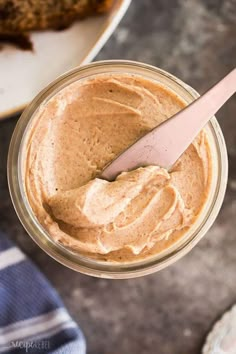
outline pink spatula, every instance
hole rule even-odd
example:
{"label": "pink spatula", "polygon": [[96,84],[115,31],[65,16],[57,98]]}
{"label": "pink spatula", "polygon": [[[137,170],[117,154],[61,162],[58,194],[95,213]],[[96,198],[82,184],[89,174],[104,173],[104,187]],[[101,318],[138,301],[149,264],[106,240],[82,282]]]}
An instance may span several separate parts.
{"label": "pink spatula", "polygon": [[211,118],[236,91],[236,68],[203,95],[183,110],[178,113],[155,128],[137,141],[110,163],[101,173],[100,178],[108,180],[114,180],[119,173],[137,168],[141,166],[156,165],[169,169],[183,153],[201,130]]}

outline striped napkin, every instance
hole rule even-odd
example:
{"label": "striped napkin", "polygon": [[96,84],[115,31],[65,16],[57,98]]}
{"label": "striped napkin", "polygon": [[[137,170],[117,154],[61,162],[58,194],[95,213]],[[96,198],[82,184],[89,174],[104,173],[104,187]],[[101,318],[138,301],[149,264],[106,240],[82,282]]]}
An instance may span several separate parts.
{"label": "striped napkin", "polygon": [[77,325],[72,319],[66,310],[61,300],[55,290],[31,261],[0,232],[0,353],[11,354],[31,353],[34,354],[85,354],[86,348],[85,341],[82,333]]}

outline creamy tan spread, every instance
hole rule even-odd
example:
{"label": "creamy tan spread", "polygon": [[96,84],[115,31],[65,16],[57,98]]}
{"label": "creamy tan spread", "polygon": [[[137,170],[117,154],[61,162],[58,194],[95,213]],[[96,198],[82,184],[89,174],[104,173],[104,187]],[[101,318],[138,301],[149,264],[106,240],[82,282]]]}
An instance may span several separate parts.
{"label": "creamy tan spread", "polygon": [[211,158],[210,149],[206,133],[202,131],[175,165],[170,172],[157,166],[148,166],[120,174],[114,182],[109,182],[96,178],[104,167],[108,163],[137,139],[184,107],[185,103],[170,90],[153,81],[136,76],[119,74],[111,75],[104,75],[76,82],[63,89],[39,109],[29,128],[24,147],[25,160],[24,171],[24,183],[29,202],[38,220],[53,239],[72,249],[97,259],[123,262],[141,259],[165,249],[182,237],[196,221],[207,199],[211,180]]}

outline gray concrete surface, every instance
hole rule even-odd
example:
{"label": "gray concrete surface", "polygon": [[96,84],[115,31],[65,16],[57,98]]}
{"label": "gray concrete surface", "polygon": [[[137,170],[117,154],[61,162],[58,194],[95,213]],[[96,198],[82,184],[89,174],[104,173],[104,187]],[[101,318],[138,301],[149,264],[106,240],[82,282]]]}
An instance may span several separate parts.
{"label": "gray concrete surface", "polygon": [[[223,207],[214,225],[202,241],[189,254],[172,266],[160,272],[143,278],[121,281],[115,281],[96,279],[75,273],[57,263],[41,251],[26,234],[16,216],[9,197],[6,178],[6,159],[9,141],[18,117],[0,123],[0,155],[1,159],[0,184],[0,229],[5,231],[34,261],[51,281],[62,297],[71,314],[81,326],[86,336],[89,354],[199,354],[206,335],[215,320],[236,301],[236,110],[236,96],[221,110],[218,116],[228,147],[230,170],[228,187]],[[236,0],[144,0],[133,0],[129,10],[119,27],[100,53],[97,59],[106,59],[117,58],[138,60],[158,66],[171,72],[202,92],[219,79],[236,65]]]}

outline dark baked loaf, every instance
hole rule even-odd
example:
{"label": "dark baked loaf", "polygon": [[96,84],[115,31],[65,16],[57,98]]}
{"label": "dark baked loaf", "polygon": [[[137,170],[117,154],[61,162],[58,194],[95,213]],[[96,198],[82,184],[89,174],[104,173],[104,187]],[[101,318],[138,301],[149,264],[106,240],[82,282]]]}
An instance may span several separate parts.
{"label": "dark baked loaf", "polygon": [[67,27],[77,19],[85,17],[92,14],[102,13],[108,11],[112,4],[113,0],[0,0],[0,35],[15,35],[27,32],[33,30],[38,30],[51,28],[52,29],[62,29]]}

